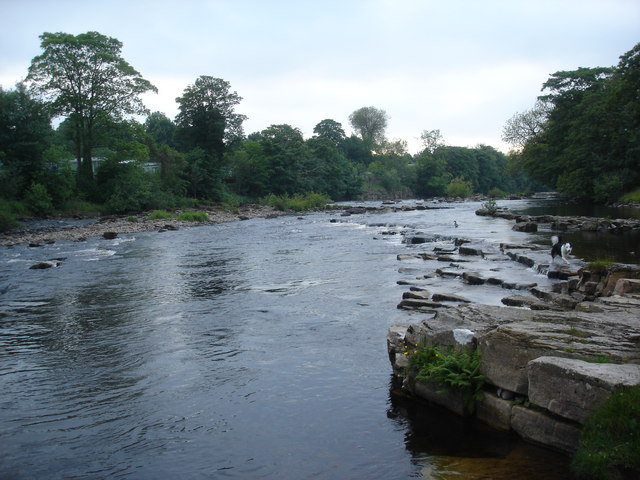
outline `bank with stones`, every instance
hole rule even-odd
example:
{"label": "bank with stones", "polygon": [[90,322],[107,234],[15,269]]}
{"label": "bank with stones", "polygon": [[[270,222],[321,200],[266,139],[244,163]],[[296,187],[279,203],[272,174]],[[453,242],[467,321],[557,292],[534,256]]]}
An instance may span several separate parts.
{"label": "bank with stones", "polygon": [[[434,295],[418,285],[410,285],[397,307],[425,314],[420,321],[392,326],[388,331],[387,344],[393,371],[405,391],[418,398],[441,406],[461,415],[473,417],[498,429],[511,430],[528,441],[568,453],[575,451],[582,426],[589,415],[607,400],[617,386],[640,384],[640,267],[635,265],[580,266],[577,270],[566,266],[549,266],[548,251],[534,245],[517,245],[501,244],[499,253],[507,259],[521,263],[556,280],[551,286],[541,287],[534,282],[500,286],[506,289],[501,306],[471,302],[462,295]],[[481,355],[481,374],[486,378],[482,398],[470,409],[459,393],[418,378],[409,365],[409,352],[421,345],[435,345],[441,347],[478,349]],[[447,258],[446,262],[484,254],[480,248],[459,241],[445,250],[399,256],[399,261],[418,256],[426,260]],[[495,286],[503,281],[489,270],[478,272],[443,267],[424,275],[454,275],[461,284]],[[628,222],[629,228],[635,228],[635,222]]]}

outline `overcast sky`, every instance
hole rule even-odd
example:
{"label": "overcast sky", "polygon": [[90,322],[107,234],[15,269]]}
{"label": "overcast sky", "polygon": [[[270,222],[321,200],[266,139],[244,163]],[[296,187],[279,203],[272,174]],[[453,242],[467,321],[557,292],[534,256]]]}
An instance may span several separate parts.
{"label": "overcast sky", "polygon": [[235,111],[249,116],[244,125],[247,134],[279,123],[299,128],[307,139],[319,121],[329,118],[341,122],[348,135],[351,131],[348,115],[360,107],[371,106],[385,110],[390,117],[386,137],[406,140],[412,153],[418,150],[421,131],[439,129],[447,145],[472,147],[483,142],[506,152],[507,148],[500,140],[502,128],[511,115],[532,108],[544,82],[556,71],[618,64],[619,57],[640,41],[640,0],[279,0],[0,0],[0,85],[7,90],[26,76],[31,59],[41,53],[39,36],[44,32],[82,33],[94,30],[123,42],[122,56],[160,91],[143,97],[148,108],[174,118],[177,112],[176,98],[202,74],[222,78],[244,99]]}

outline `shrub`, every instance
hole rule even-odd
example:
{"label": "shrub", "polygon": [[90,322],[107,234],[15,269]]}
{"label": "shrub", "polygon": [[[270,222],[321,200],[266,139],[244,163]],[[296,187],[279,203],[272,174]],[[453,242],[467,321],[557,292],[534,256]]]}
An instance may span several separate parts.
{"label": "shrub", "polygon": [[625,194],[619,198],[619,202],[623,202],[640,203],[640,188],[639,188],[634,191]]}
{"label": "shrub", "polygon": [[155,210],[150,213],[149,213],[148,217],[150,220],[163,219],[171,218],[174,216],[172,213],[168,212],[165,210]]}
{"label": "shrub", "polygon": [[52,213],[54,209],[52,199],[44,185],[37,183],[33,183],[30,187],[25,196],[25,202],[29,210],[35,215],[40,216],[44,216]]}
{"label": "shrub", "polygon": [[490,213],[488,214],[495,214],[497,210],[497,205],[496,201],[492,198],[483,203],[483,209],[484,209]]}
{"label": "shrub", "polygon": [[503,198],[507,195],[506,194],[505,192],[498,188],[494,188],[490,189],[487,195],[492,198]]}
{"label": "shrub", "polygon": [[629,478],[638,478],[640,474],[640,385],[626,386],[616,388],[609,399],[587,419],[581,432],[579,446],[572,460],[572,468],[579,478],[614,480]]}
{"label": "shrub", "polygon": [[205,212],[183,212],[178,216],[178,220],[184,221],[199,222],[204,222],[210,220]]}
{"label": "shrub", "polygon": [[324,207],[330,200],[327,196],[313,192],[308,192],[304,194],[297,193],[292,196],[285,195],[279,196],[272,194],[268,195],[264,200],[264,203],[279,210],[289,210],[300,211],[309,210],[315,208]]}
{"label": "shrub", "polygon": [[446,192],[447,196],[452,197],[457,197],[466,198],[472,196],[473,190],[470,182],[465,180],[460,177],[455,177],[449,184],[446,188]]}
{"label": "shrub", "polygon": [[8,231],[18,226],[19,225],[12,210],[11,205],[7,202],[0,200],[0,232]]}
{"label": "shrub", "polygon": [[478,350],[468,347],[456,349],[452,347],[440,347],[433,345],[415,348],[412,352],[407,352],[410,356],[409,360],[411,368],[416,370],[417,378],[432,381],[442,386],[444,390],[457,390],[462,394],[465,405],[472,410],[476,400],[482,399],[482,388],[484,384],[484,376],[480,374],[480,354]]}

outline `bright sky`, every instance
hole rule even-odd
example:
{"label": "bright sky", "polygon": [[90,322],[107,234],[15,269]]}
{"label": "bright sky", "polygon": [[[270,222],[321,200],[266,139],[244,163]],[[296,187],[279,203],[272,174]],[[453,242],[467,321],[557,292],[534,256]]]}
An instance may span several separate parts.
{"label": "bright sky", "polygon": [[249,116],[244,125],[246,134],[277,124],[290,124],[309,138],[316,123],[328,118],[341,122],[348,135],[352,131],[347,117],[356,109],[369,105],[386,111],[390,118],[386,137],[406,140],[412,153],[419,151],[421,131],[439,129],[447,145],[472,147],[482,142],[507,152],[500,138],[503,124],[516,113],[532,108],[544,82],[556,71],[618,64],[619,57],[640,41],[640,0],[281,0],[0,0],[0,85],[8,90],[26,76],[31,59],[41,53],[39,36],[44,32],[82,33],[94,30],[123,42],[122,56],[160,91],[144,97],[150,111],[161,111],[173,120],[177,112],[176,98],[202,74],[222,78],[244,99],[235,111]]}

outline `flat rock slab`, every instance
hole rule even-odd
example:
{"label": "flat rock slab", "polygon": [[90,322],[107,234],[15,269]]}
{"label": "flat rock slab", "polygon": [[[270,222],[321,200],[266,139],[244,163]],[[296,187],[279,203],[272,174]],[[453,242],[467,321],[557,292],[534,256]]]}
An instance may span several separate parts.
{"label": "flat rock slab", "polygon": [[626,363],[640,363],[640,317],[636,314],[637,310],[621,308],[608,311],[606,317],[599,313],[543,310],[537,311],[527,309],[473,304],[438,311],[435,316],[414,325],[406,339],[414,344],[429,343],[448,345],[458,344],[452,334],[455,329],[467,329],[472,331],[482,355],[482,372],[486,377],[488,384],[524,395],[528,393],[527,364],[538,357],[550,356],[596,360],[605,356],[613,362]]}
{"label": "flat rock slab", "polygon": [[513,430],[526,440],[569,453],[573,452],[577,449],[580,432],[580,428],[574,424],[555,419],[541,412],[519,406],[513,406],[511,413],[511,426]]}
{"label": "flat rock slab", "polygon": [[538,358],[529,362],[527,369],[529,382],[529,398],[532,403],[547,409],[553,413],[568,419],[583,423],[590,413],[605,402],[616,386],[640,384],[640,365],[634,364],[591,363],[576,359],[553,357],[549,356]]}

